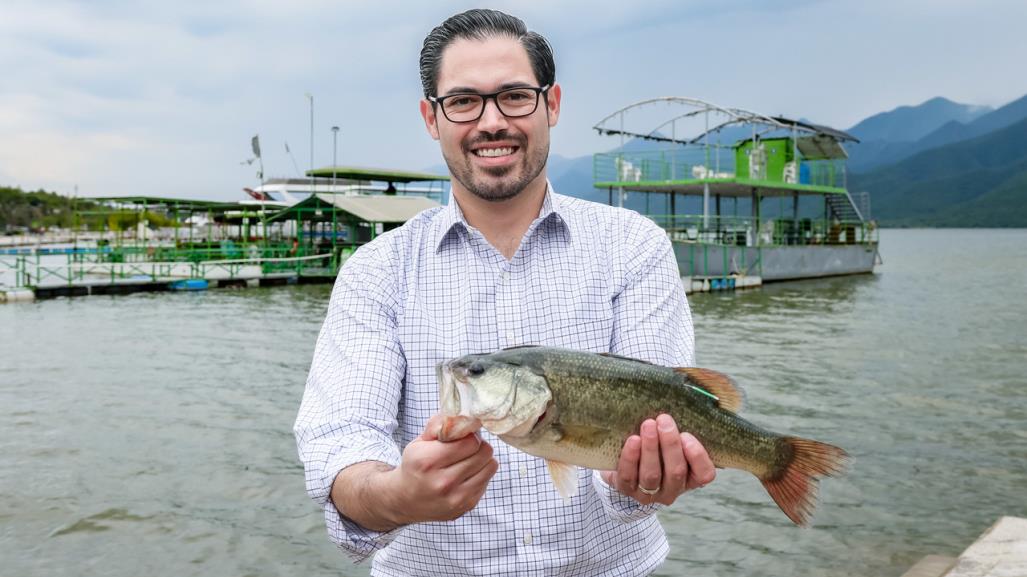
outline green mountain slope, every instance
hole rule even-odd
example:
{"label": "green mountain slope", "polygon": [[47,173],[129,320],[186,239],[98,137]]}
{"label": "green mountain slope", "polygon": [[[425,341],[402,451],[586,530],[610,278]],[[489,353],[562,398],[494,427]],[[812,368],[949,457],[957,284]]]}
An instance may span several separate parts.
{"label": "green mountain slope", "polygon": [[1014,227],[1027,225],[1027,212],[1024,200],[1027,194],[1027,118],[1012,125],[980,137],[922,152],[893,165],[866,173],[849,175],[849,186],[851,191],[870,191],[873,202],[873,216],[884,225],[972,226]]}

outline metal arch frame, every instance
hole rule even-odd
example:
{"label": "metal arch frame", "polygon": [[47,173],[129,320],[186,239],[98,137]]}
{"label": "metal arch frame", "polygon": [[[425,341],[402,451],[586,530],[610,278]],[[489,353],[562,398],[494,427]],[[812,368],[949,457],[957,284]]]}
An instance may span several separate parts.
{"label": "metal arch frame", "polygon": [[[699,115],[703,113],[717,112],[730,116],[730,120],[719,125],[690,140],[678,140],[674,138],[662,138],[658,140],[686,144],[694,144],[709,133],[732,124],[749,122],[771,126],[775,129],[796,129],[795,125],[784,124],[766,115],[745,109],[723,107],[713,103],[690,97],[657,97],[636,102],[617,110],[600,120],[593,128],[600,134],[630,136],[644,138],[651,138],[656,131],[680,119]],[[674,117],[665,121],[645,134],[627,131],[623,127],[624,115],[630,111],[657,103],[677,104],[695,107],[697,109]],[[622,126],[618,128],[605,126],[610,120],[620,117]]]}

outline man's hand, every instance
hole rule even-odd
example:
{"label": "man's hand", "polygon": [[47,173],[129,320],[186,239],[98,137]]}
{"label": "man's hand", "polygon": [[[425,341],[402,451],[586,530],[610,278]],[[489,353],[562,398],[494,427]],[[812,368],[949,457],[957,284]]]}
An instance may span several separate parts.
{"label": "man's hand", "polygon": [[475,434],[448,443],[438,442],[437,437],[441,422],[436,414],[429,421],[423,434],[407,445],[402,454],[401,464],[393,470],[380,463],[360,463],[342,470],[336,478],[332,488],[332,501],[343,514],[368,529],[386,531],[411,523],[454,520],[475,507],[487,488],[488,483],[498,469],[498,463],[492,456],[492,447]]}
{"label": "man's hand", "polygon": [[673,418],[662,413],[657,419],[645,420],[640,429],[640,435],[633,435],[625,442],[616,471],[604,471],[600,473],[606,483],[643,504],[662,503],[670,506],[683,492],[705,486],[716,478],[715,467],[705,449],[693,435],[679,432]]}

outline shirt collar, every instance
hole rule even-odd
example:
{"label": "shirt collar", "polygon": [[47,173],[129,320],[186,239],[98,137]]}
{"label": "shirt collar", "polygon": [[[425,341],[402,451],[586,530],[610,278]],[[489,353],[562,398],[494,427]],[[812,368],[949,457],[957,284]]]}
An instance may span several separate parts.
{"label": "shirt collar", "polygon": [[[437,253],[449,238],[459,234],[460,229],[467,230],[471,228],[457,202],[450,193],[449,202],[439,214],[437,218],[437,231],[434,242]],[[551,183],[547,179],[547,190],[538,217],[529,230],[542,226],[548,221],[563,227],[568,236],[570,232],[566,222],[566,218],[562,215],[560,197],[553,190]]]}

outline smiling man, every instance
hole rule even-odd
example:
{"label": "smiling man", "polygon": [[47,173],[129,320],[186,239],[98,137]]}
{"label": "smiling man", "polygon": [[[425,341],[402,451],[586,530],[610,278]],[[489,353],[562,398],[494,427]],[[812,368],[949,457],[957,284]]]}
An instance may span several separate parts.
{"label": "smiling man", "polygon": [[579,472],[577,496],[565,502],[553,488],[544,462],[513,449],[486,432],[444,444],[437,440],[439,397],[434,365],[459,356],[529,343],[619,354],[671,366],[693,365],[692,323],[671,245],[663,231],[637,213],[573,199],[553,192],[546,177],[550,130],[559,120],[561,95],[550,45],[516,18],[491,10],[472,10],[449,18],[426,37],[419,62],[425,97],[419,105],[428,132],[439,144],[453,178],[450,205],[423,213],[358,250],[340,272],[316,348],[295,430],[310,495],[323,507],[330,537],[358,560],[374,554],[373,575],[630,575],[651,573],[665,558],[669,547],[654,512],[713,479],[715,470],[704,448],[665,414],[647,422],[626,442],[616,471]]}

